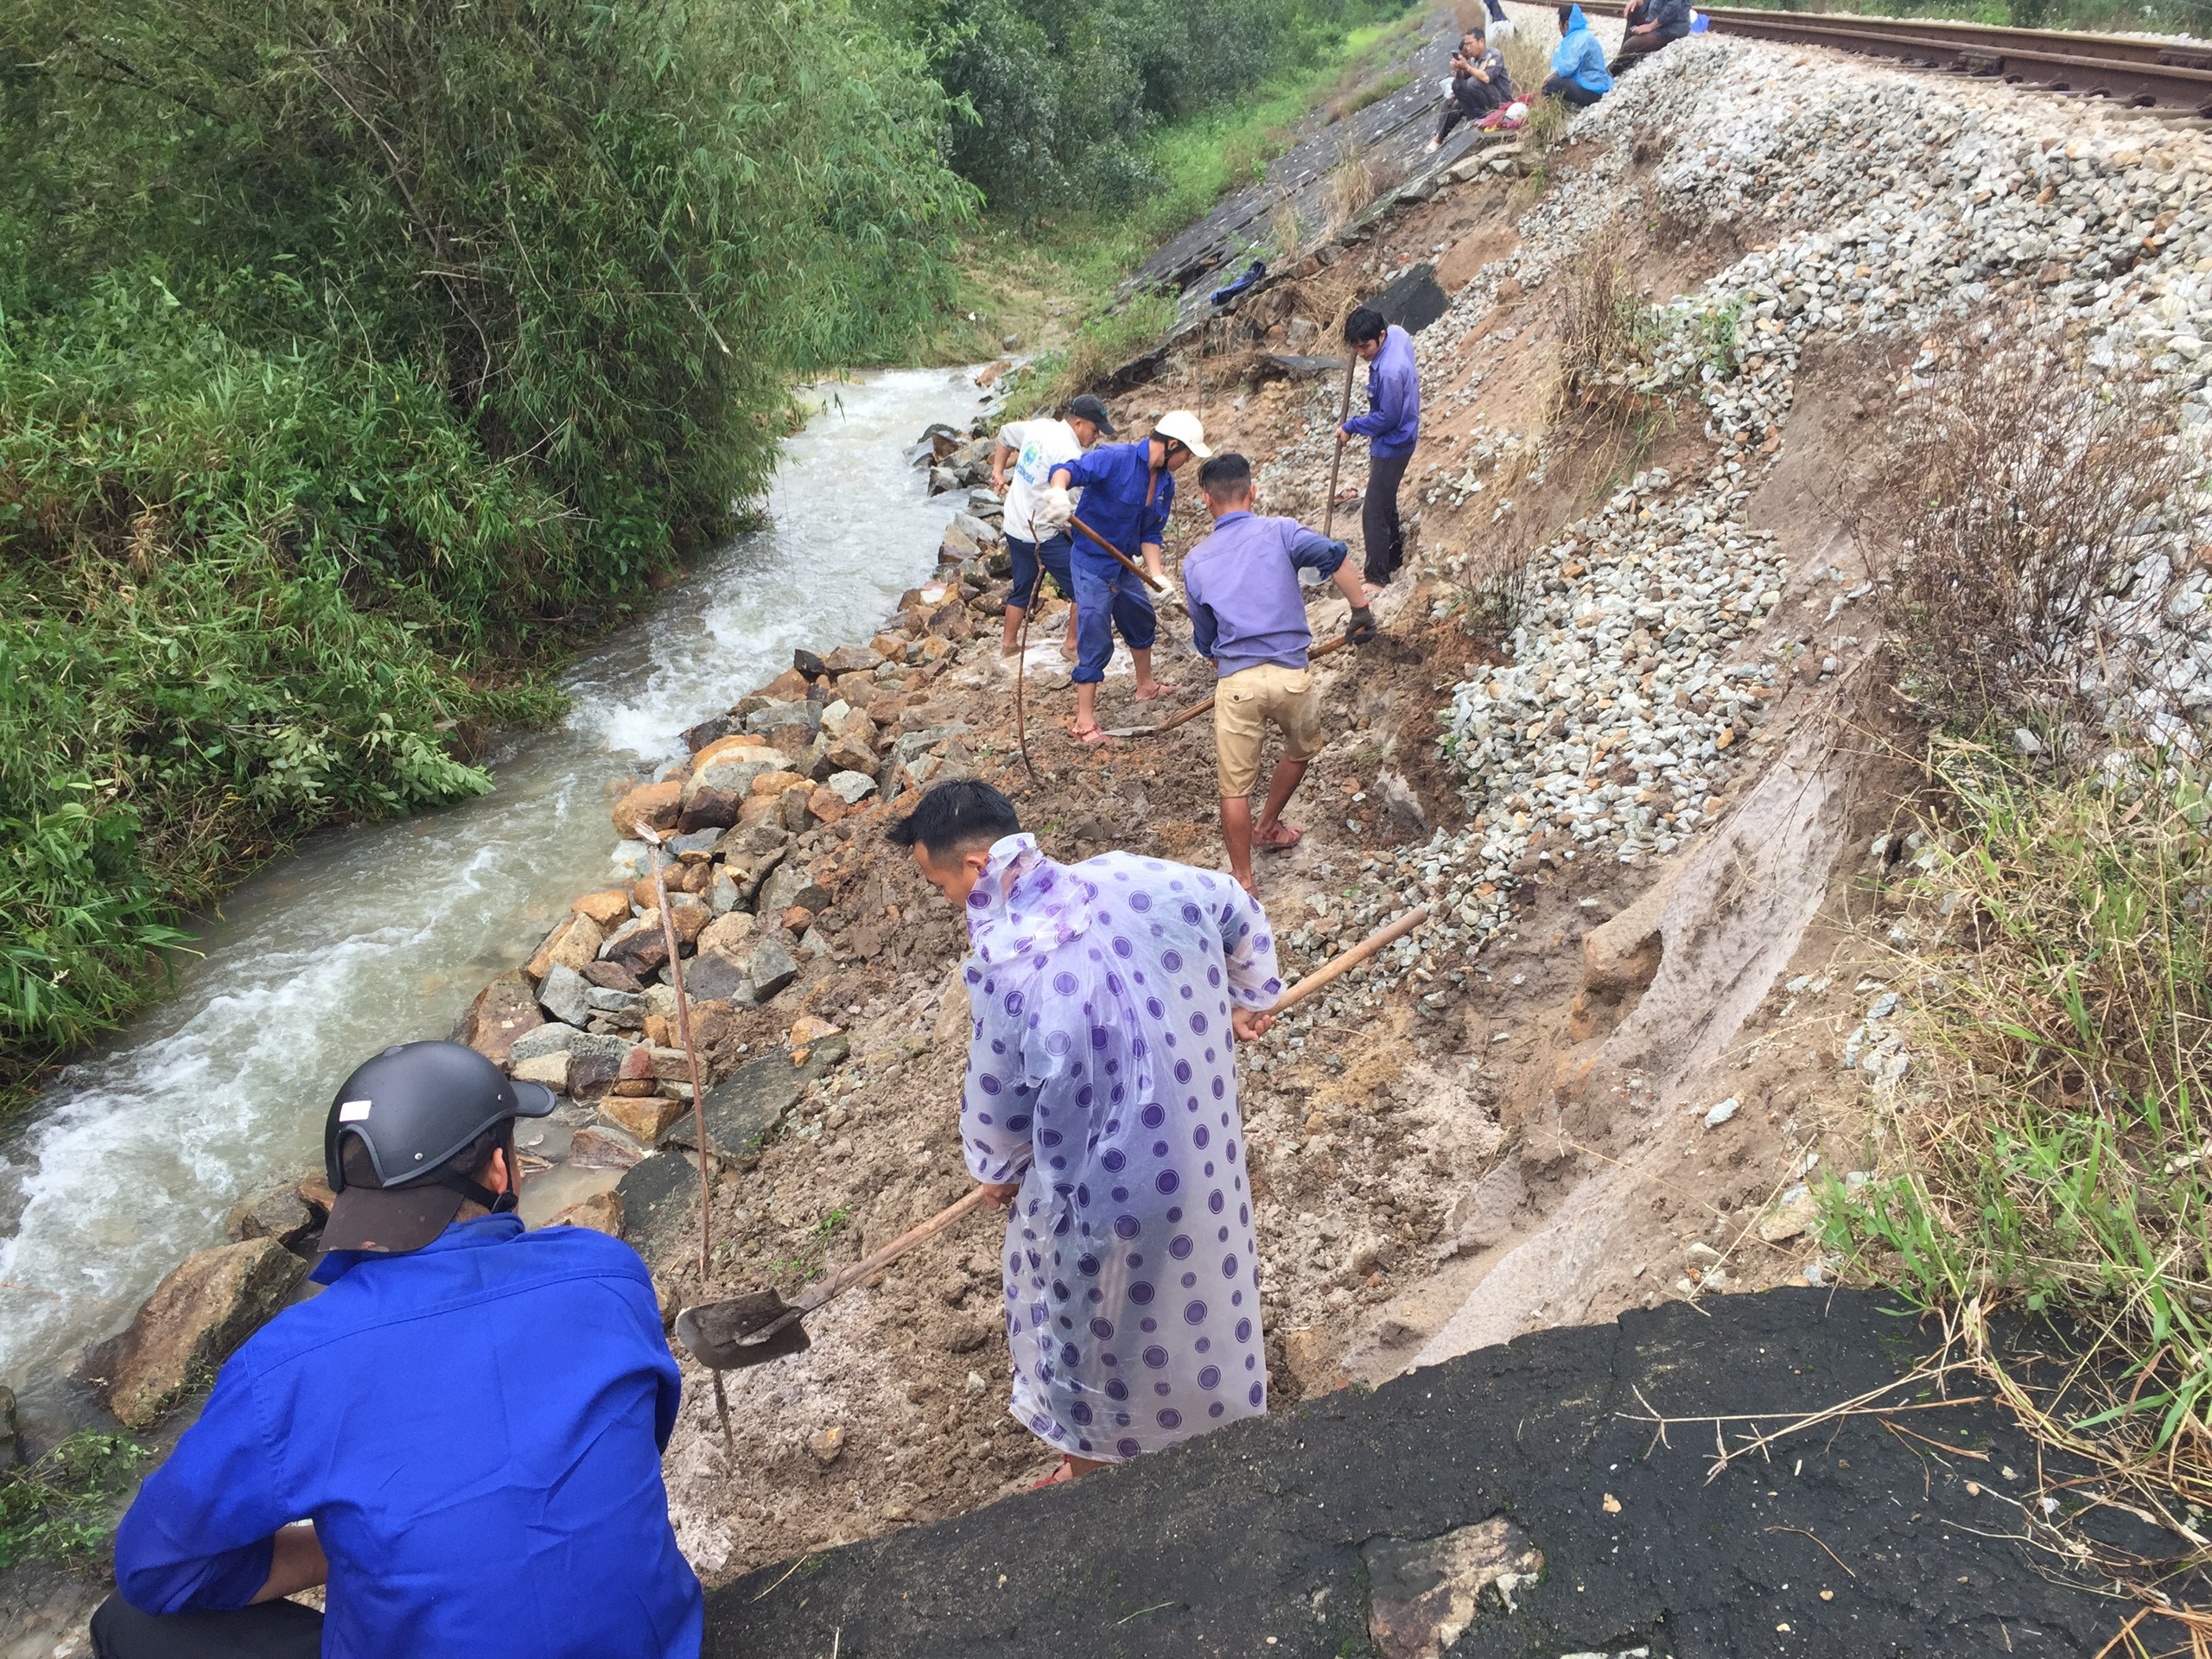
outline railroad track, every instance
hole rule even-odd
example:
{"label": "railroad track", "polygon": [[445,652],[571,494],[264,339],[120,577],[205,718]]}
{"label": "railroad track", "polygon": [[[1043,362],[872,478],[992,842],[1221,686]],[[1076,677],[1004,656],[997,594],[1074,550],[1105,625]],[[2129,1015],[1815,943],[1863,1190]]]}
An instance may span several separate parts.
{"label": "railroad track", "polygon": [[[2124,105],[2183,111],[2212,118],[2212,44],[2059,31],[2001,28],[1948,20],[1878,17],[1740,8],[1701,8],[1713,32],[1790,44],[1826,46],[1952,73],[2084,96],[2108,98]],[[1624,10],[1618,0],[1584,0],[1585,11],[1618,18]]]}

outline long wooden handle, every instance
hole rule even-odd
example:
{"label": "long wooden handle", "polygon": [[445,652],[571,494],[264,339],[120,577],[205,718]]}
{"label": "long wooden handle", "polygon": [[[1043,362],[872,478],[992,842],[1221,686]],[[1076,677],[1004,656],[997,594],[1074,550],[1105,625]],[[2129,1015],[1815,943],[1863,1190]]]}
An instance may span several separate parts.
{"label": "long wooden handle", "polygon": [[1156,592],[1165,593],[1166,589],[1163,583],[1156,581],[1141,566],[1128,558],[1078,518],[1071,517],[1071,524],[1138,577]]}
{"label": "long wooden handle", "polygon": [[1428,919],[1427,906],[1418,906],[1328,962],[1290,988],[1267,1013],[1278,1016]]}
{"label": "long wooden handle", "polygon": [[667,969],[675,995],[680,1043],[686,1059],[699,1154],[698,1166],[702,1201],[699,1236],[701,1283],[708,1282],[712,1254],[710,1224],[712,1161],[704,1123],[702,1079],[689,1022],[688,999],[683,990],[678,946],[660,857],[664,838],[641,818],[634,826],[639,837],[648,842],[649,861],[668,958]]}
{"label": "long wooden handle", "polygon": [[[1209,696],[1153,728],[1147,735],[1157,735],[1175,728],[1214,707],[1217,700],[1215,696]],[[1344,637],[1340,637],[1313,647],[1308,652],[1309,661],[1342,648],[1349,642]]]}
{"label": "long wooden handle", "polygon": [[945,1209],[906,1231],[868,1257],[826,1280],[798,1299],[793,1306],[795,1313],[808,1313],[820,1306],[861,1279],[893,1261],[925,1240],[949,1228],[985,1200],[988,1191],[980,1184]]}
{"label": "long wooden handle", "polygon": [[1347,442],[1340,429],[1349,416],[1356,367],[1359,359],[1355,351],[1348,362],[1338,425],[1339,429],[1332,464],[1322,534],[1327,537],[1332,526],[1341,459]]}

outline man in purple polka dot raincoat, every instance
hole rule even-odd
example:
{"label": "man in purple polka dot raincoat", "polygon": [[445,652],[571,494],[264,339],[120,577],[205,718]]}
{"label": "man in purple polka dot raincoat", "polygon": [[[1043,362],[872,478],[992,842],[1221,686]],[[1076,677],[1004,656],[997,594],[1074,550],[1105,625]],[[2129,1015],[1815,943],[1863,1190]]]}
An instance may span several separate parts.
{"label": "man in purple polka dot raincoat", "polygon": [[1270,931],[1260,906],[1228,875],[1116,852],[1071,867],[1045,858],[1002,794],[976,780],[934,787],[892,832],[931,882],[966,912],[973,950],[963,970],[972,1005],[971,1050],[960,1120],[968,1167],[1011,1211],[1002,1264],[1013,1373],[1012,1414],[1063,1453],[1062,1477],[1149,1452],[1265,1408],[1266,1378],[1250,1200],[1236,1087],[1235,1042],[1264,1035],[1281,988]]}

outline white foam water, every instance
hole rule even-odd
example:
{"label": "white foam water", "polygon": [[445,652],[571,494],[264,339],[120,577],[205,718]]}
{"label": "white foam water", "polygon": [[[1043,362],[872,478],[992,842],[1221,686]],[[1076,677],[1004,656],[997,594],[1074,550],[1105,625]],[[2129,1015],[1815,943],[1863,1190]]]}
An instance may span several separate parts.
{"label": "white foam water", "polygon": [[794,645],[823,648],[869,637],[900,593],[925,579],[957,496],[929,500],[902,452],[930,421],[963,422],[977,405],[971,376],[961,371],[898,371],[810,388],[818,412],[787,443],[770,497],[771,527],[742,536],[575,666],[566,680],[573,709],[561,729],[524,736],[494,760],[495,791],[442,811],[317,836],[240,887],[180,966],[174,991],[101,1052],[65,1070],[0,1148],[0,1375],[46,1414],[71,1408],[56,1387],[83,1343],[118,1326],[165,1272],[189,1251],[221,1242],[224,1213],[243,1194],[319,1162],[321,1125],[334,1090],[353,1066],[389,1042],[444,1035],[486,977],[519,963],[575,894],[612,880],[610,803],[625,775],[681,753],[680,732],[789,665]]}

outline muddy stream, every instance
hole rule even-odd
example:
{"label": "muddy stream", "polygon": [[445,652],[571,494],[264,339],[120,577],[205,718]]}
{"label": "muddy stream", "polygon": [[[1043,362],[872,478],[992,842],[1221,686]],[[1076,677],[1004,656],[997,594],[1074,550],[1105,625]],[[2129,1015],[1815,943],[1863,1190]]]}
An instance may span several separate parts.
{"label": "muddy stream", "polygon": [[199,956],[181,959],[174,991],[104,1049],[66,1070],[0,1144],[0,1382],[16,1388],[41,1432],[89,1409],[64,1380],[83,1343],[117,1327],[182,1255],[222,1242],[225,1211],[243,1194],[318,1163],[321,1121],[333,1091],[353,1065],[385,1042],[443,1035],[486,976],[519,962],[574,894],[612,878],[611,786],[681,753],[680,731],[787,665],[795,645],[865,639],[899,596],[933,569],[935,541],[960,496],[928,500],[903,451],[931,421],[967,422],[978,401],[967,371],[900,371],[808,389],[817,415],[787,445],[769,500],[771,526],[741,537],[575,665],[564,680],[573,707],[560,728],[518,736],[494,757],[495,791],[459,807],[319,836],[243,885],[198,935]]}

